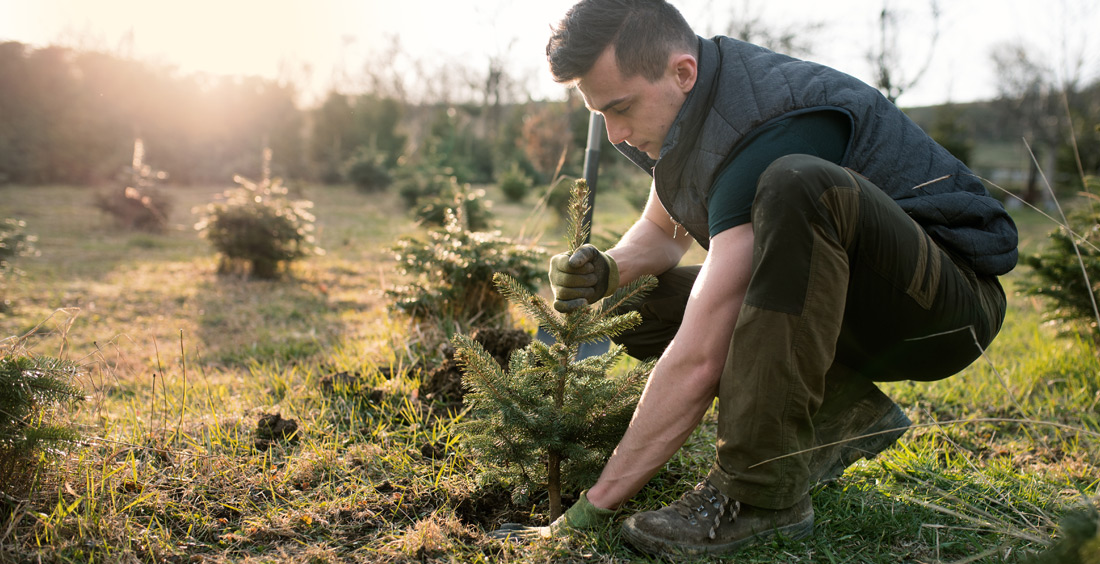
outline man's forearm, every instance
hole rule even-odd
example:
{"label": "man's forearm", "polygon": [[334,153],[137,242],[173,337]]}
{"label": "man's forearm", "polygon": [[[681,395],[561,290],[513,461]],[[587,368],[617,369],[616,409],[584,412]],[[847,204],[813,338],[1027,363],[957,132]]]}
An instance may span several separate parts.
{"label": "man's forearm", "polygon": [[658,226],[643,216],[624,235],[617,245],[606,252],[615,259],[619,270],[620,285],[624,285],[646,274],[658,275],[676,266],[693,241],[686,235],[681,235],[682,239],[672,239]]}
{"label": "man's forearm", "polygon": [[730,343],[749,280],[753,242],[751,228],[748,224],[727,230],[712,239],[710,252],[697,278],[684,315],[683,324],[653,370],[627,431],[609,460],[596,484],[589,490],[588,499],[599,508],[615,508],[638,492],[674,454],[697,426],[716,396],[728,353]]}
{"label": "man's forearm", "polygon": [[663,466],[683,444],[697,426],[716,395],[716,377],[701,377],[689,382],[684,378],[677,378],[662,367],[655,370],[647,385],[628,430],[615,450],[596,484],[589,490],[588,498],[595,506],[610,509],[616,508],[639,491]]}

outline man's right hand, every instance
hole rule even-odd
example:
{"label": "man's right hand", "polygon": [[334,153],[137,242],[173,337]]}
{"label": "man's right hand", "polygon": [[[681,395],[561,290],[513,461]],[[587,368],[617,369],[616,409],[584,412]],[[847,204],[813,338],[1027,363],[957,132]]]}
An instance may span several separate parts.
{"label": "man's right hand", "polygon": [[619,281],[618,267],[614,259],[605,253],[600,252],[594,245],[585,244],[572,253],[562,253],[552,257],[550,263],[549,277],[555,298],[554,307],[559,312],[568,313],[609,296],[617,290]]}
{"label": "man's right hand", "polygon": [[587,489],[581,493],[578,500],[556,520],[548,526],[527,526],[515,523],[505,523],[498,529],[489,533],[490,537],[499,540],[509,540],[520,543],[541,538],[561,537],[567,535],[572,531],[592,530],[607,525],[618,511],[594,506],[587,498]]}

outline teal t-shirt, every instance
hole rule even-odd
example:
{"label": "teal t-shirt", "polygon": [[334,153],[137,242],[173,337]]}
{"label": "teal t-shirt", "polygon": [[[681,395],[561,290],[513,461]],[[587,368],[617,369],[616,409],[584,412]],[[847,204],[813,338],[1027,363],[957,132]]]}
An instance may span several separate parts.
{"label": "teal t-shirt", "polygon": [[819,110],[781,119],[763,128],[731,155],[726,166],[719,173],[708,196],[708,214],[709,230],[711,238],[725,230],[751,221],[751,210],[759,177],[772,162],[781,157],[792,154],[808,154],[839,164],[843,161],[849,140],[851,125],[849,117],[838,110]]}

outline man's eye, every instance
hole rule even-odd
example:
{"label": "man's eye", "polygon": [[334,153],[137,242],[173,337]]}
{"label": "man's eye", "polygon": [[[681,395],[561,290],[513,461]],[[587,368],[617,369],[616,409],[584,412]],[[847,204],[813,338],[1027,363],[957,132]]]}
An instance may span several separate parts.
{"label": "man's eye", "polygon": [[626,107],[614,109],[615,112],[619,115],[623,115],[627,113],[630,110],[631,106],[626,106]]}

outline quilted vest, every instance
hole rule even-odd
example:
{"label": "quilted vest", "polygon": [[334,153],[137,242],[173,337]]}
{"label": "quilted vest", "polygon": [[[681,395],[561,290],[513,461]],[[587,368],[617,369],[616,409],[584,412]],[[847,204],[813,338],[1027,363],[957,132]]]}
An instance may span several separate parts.
{"label": "quilted vest", "polygon": [[1017,230],[1001,203],[991,197],[981,181],[961,162],[933,140],[889,100],[868,84],[829,67],[788,57],[739,40],[719,36],[712,39],[699,38],[698,78],[667,135],[657,161],[623,142],[617,149],[654,177],[657,195],[673,220],[687,230],[704,248],[709,248],[707,202],[709,191],[730,154],[759,127],[799,113],[827,109],[841,111],[851,119],[852,132],[843,165],[862,175],[884,191],[943,248],[970,266],[977,274],[1000,275],[1013,269],[1017,261]]}

